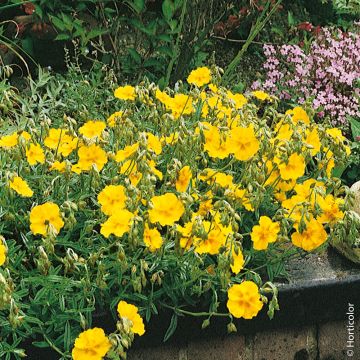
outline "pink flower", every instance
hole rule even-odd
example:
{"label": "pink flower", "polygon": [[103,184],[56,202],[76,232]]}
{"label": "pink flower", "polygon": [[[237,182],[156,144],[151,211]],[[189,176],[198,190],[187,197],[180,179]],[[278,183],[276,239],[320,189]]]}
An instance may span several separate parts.
{"label": "pink flower", "polygon": [[[347,124],[347,115],[359,116],[360,112],[357,98],[360,94],[360,89],[354,87],[355,81],[360,78],[360,31],[346,33],[339,30],[327,28],[314,28],[315,39],[307,52],[297,45],[285,44],[281,46],[265,45],[264,50],[266,60],[263,66],[265,73],[265,78],[261,83],[256,82],[252,88],[261,88],[283,99],[291,99],[295,102],[302,102],[309,98],[313,98],[313,107],[319,111],[319,117],[330,116],[332,122],[336,125]],[[313,26],[309,23],[303,23],[298,26],[307,32]],[[360,28],[360,21],[355,25]]]}

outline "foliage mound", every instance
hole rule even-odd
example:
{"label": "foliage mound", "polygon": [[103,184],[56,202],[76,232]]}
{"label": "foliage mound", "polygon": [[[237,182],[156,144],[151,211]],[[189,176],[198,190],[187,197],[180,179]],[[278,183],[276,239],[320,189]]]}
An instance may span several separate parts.
{"label": "foliage mound", "polygon": [[[278,308],[274,278],[285,275],[284,265],[289,258],[323,247],[342,224],[348,196],[340,181],[332,175],[334,167],[345,163],[349,148],[340,130],[313,122],[314,110],[296,107],[284,113],[278,112],[278,99],[258,90],[244,96],[221,86],[219,69],[198,68],[189,75],[187,84],[178,83],[175,88],[162,91],[154,84],[144,83],[138,86],[121,86],[115,89],[117,111],[90,119],[84,105],[76,110],[68,96],[58,101],[65,112],[39,122],[34,120],[38,113],[26,111],[49,100],[45,95],[20,108],[18,118],[11,111],[7,113],[13,124],[0,137],[0,244],[0,283],[1,359],[21,358],[25,339],[32,341],[34,346],[51,347],[61,358],[88,359],[90,353],[95,360],[106,356],[111,359],[123,358],[135,334],[141,335],[147,330],[142,317],[147,321],[162,309],[173,309],[174,315],[166,339],[175,331],[177,315],[205,316],[204,328],[214,316],[229,317],[229,331],[235,331],[234,318],[250,319],[267,307],[270,318]],[[93,316],[105,310],[114,314],[114,331],[106,336],[103,330],[93,326]],[[200,304],[208,309],[199,313],[193,311]],[[94,102],[90,109],[100,106]]]}

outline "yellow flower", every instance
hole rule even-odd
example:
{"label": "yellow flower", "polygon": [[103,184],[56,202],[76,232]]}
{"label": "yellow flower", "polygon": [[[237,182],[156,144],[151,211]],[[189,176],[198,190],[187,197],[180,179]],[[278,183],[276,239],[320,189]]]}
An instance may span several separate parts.
{"label": "yellow flower", "polygon": [[275,127],[275,130],[277,133],[275,138],[280,140],[282,141],[286,141],[290,140],[293,134],[293,131],[290,125],[285,123],[282,121],[281,121],[277,123]]}
{"label": "yellow flower", "polygon": [[346,156],[350,156],[351,152],[351,148],[347,145],[344,145],[344,149],[346,154],[348,155]]}
{"label": "yellow flower", "polygon": [[127,159],[133,155],[138,149],[139,147],[139,143],[135,143],[135,144],[127,146],[123,149],[122,150],[118,150],[116,154],[115,155],[115,161],[117,162],[121,162]]}
{"label": "yellow flower", "polygon": [[50,128],[48,136],[44,140],[44,145],[49,148],[55,150],[60,154],[66,157],[76,148],[78,143],[78,139],[73,137],[67,133],[66,129],[60,129]]}
{"label": "yellow flower", "polygon": [[64,224],[60,212],[60,210],[57,204],[50,202],[49,202],[33,207],[30,213],[30,228],[33,234],[39,234],[45,236],[50,233],[57,235],[60,231]]}
{"label": "yellow flower", "polygon": [[249,211],[254,211],[254,208],[251,203],[247,194],[247,191],[238,187],[234,187],[234,186],[230,188],[225,194],[235,199],[236,200],[240,200],[242,207],[243,205],[245,209]]}
{"label": "yellow flower", "polygon": [[143,237],[145,245],[149,248],[151,252],[153,252],[158,249],[162,247],[163,240],[160,233],[156,228],[152,229],[149,228],[148,224],[145,224]]}
{"label": "yellow flower", "polygon": [[128,160],[124,162],[124,163],[120,168],[119,172],[122,174],[126,175],[129,177],[130,181],[133,186],[137,186],[142,177],[142,173],[138,171],[137,166],[135,162],[131,160]]}
{"label": "yellow flower", "polygon": [[110,349],[112,345],[110,341],[106,336],[103,329],[99,328],[93,328],[88,330],[84,331],[79,335],[75,341],[74,347],[72,351],[72,356],[74,360],[102,360]]}
{"label": "yellow flower", "polygon": [[33,192],[25,180],[18,176],[15,176],[10,182],[10,188],[17,192],[18,194],[23,196],[25,197],[29,197],[33,196]]}
{"label": "yellow flower", "polygon": [[173,132],[175,133],[172,133],[168,136],[162,136],[160,140],[161,140],[162,144],[164,145],[168,144],[169,145],[173,145],[177,142],[179,138],[179,133],[177,132]]}
{"label": "yellow flower", "polygon": [[250,281],[245,281],[240,284],[236,284],[230,287],[228,291],[228,296],[227,307],[231,315],[237,318],[251,319],[256,316],[263,306],[263,303],[260,299],[260,295],[258,286],[254,282]]}
{"label": "yellow flower", "polygon": [[321,144],[320,139],[318,132],[316,128],[310,131],[308,130],[307,129],[306,134],[305,143],[312,146],[314,148],[310,149],[310,151],[311,155],[314,156],[319,152],[321,148]]}
{"label": "yellow flower", "polygon": [[230,154],[230,150],[228,144],[226,140],[225,134],[222,134],[218,128],[218,127],[206,123],[204,130],[204,135],[205,139],[204,150],[208,152],[209,156],[212,157],[222,159],[226,158]]}
{"label": "yellow flower", "polygon": [[5,263],[6,259],[6,252],[7,252],[6,248],[4,244],[0,243],[0,266],[1,266]]}
{"label": "yellow flower", "polygon": [[136,96],[135,88],[129,85],[125,85],[127,86],[121,86],[117,88],[114,92],[114,96],[119,99],[124,100],[131,100],[131,101],[135,100]]}
{"label": "yellow flower", "polygon": [[177,119],[182,115],[188,115],[192,114],[194,110],[192,104],[192,99],[189,95],[181,94],[177,94],[173,97],[175,98],[170,98],[167,104],[166,104],[168,109],[171,110],[172,114],[173,115],[175,119]]}
{"label": "yellow flower", "polygon": [[83,135],[85,138],[90,139],[100,138],[101,134],[105,130],[106,126],[105,122],[101,121],[96,121],[90,120],[92,121],[87,121],[83,126],[79,128],[79,133]]}
{"label": "yellow flower", "polygon": [[190,72],[188,77],[187,80],[189,84],[192,84],[198,87],[200,87],[207,84],[211,81],[211,70],[206,67],[200,67]]}
{"label": "yellow flower", "polygon": [[137,334],[141,336],[145,333],[145,329],[143,320],[139,314],[138,312],[138,308],[134,305],[128,303],[124,301],[120,301],[118,304],[117,309],[119,317],[121,318],[126,328],[130,328],[131,332],[135,334]]}
{"label": "yellow flower", "polygon": [[162,150],[162,147],[160,139],[155,135],[152,135],[154,134],[147,132],[149,133],[146,133],[147,140],[147,144],[148,148],[154,152],[157,155],[161,154]]}
{"label": "yellow flower", "polygon": [[71,167],[71,171],[77,174],[80,174],[82,171],[82,167],[78,164],[73,164]]}
{"label": "yellow flower", "polygon": [[66,165],[65,161],[59,162],[60,161],[55,161],[51,166],[49,169],[51,171],[55,171],[64,172],[66,169]]}
{"label": "yellow flower", "polygon": [[30,141],[31,139],[31,135],[26,131],[20,131],[22,132],[18,135],[26,141]]}
{"label": "yellow flower", "polygon": [[210,198],[211,199],[201,201],[199,205],[199,209],[197,213],[198,214],[202,216],[206,216],[213,208],[212,199]]}
{"label": "yellow flower", "polygon": [[179,172],[178,177],[176,181],[176,190],[180,192],[185,192],[187,189],[189,185],[190,181],[192,177],[192,172],[189,166],[184,166]]}
{"label": "yellow flower", "polygon": [[230,175],[221,172],[217,172],[216,170],[208,168],[207,168],[203,170],[203,173],[198,176],[199,180],[205,181],[206,182],[211,185],[211,184],[215,183],[222,187],[226,188],[229,187],[233,186],[233,177]]}
{"label": "yellow flower", "polygon": [[84,171],[90,170],[94,164],[99,172],[104,166],[107,162],[107,156],[105,151],[99,146],[95,144],[88,146],[81,146],[78,151],[78,158],[79,156],[78,164],[79,168]]}
{"label": "yellow flower", "polygon": [[337,222],[339,220],[343,219],[344,215],[344,213],[339,209],[339,205],[343,203],[345,201],[342,199],[337,199],[332,195],[330,194],[323,198],[320,196],[316,197],[316,200],[322,211],[322,214],[316,219],[321,223],[328,223],[333,224]]}
{"label": "yellow flower", "polygon": [[246,161],[253,157],[258,151],[260,146],[259,142],[255,136],[254,130],[252,126],[246,128],[242,127],[236,127],[231,130],[231,135],[229,141],[229,148],[230,152],[234,154],[234,155],[237,160]]}
{"label": "yellow flower", "polygon": [[43,150],[39,144],[34,144],[32,143],[26,151],[26,155],[28,162],[30,165],[34,165],[38,163],[43,164],[45,161],[45,155]]}
{"label": "yellow flower", "polygon": [[342,134],[341,130],[337,128],[329,128],[331,129],[326,129],[326,134],[327,134],[335,140],[337,144],[343,143],[346,139]]}
{"label": "yellow flower", "polygon": [[267,93],[263,91],[258,90],[256,91],[251,92],[251,95],[262,101],[269,100],[271,100],[270,96]]}
{"label": "yellow flower", "polygon": [[237,254],[233,248],[232,253],[232,261],[230,265],[231,269],[234,274],[238,274],[243,268],[245,262],[243,254],[239,248]]}
{"label": "yellow flower", "polygon": [[98,195],[98,201],[101,206],[101,210],[104,214],[109,215],[114,215],[120,210],[124,209],[126,204],[127,196],[126,198],[125,190],[124,186],[120,185],[107,185]]}
{"label": "yellow flower", "polygon": [[294,187],[296,184],[296,180],[279,180],[275,186],[275,197],[280,201],[282,200],[280,199],[286,198],[286,192],[291,191]]}
{"label": "yellow flower", "polygon": [[216,85],[211,83],[211,84],[208,85],[209,89],[214,93],[217,93],[218,91],[218,87]]}
{"label": "yellow flower", "polygon": [[333,152],[330,150],[328,150],[326,154],[326,164],[327,162],[326,169],[326,173],[329,179],[332,175],[332,171],[335,167],[335,161],[333,157]]}
{"label": "yellow flower", "polygon": [[204,234],[206,234],[206,238],[195,238],[195,252],[202,254],[209,253],[207,254],[213,255],[218,254],[221,247],[225,245],[227,236],[227,229],[216,222],[212,223],[209,221],[203,221],[202,223],[204,231]]}
{"label": "yellow flower", "polygon": [[291,110],[286,111],[285,115],[291,115],[291,117],[294,123],[296,123],[296,124],[301,121],[306,124],[310,124],[310,119],[305,110],[300,107],[296,107]]}
{"label": "yellow flower", "polygon": [[259,221],[259,225],[253,226],[251,234],[251,239],[254,244],[253,246],[255,250],[265,250],[268,248],[268,244],[276,241],[280,230],[280,226],[278,222],[273,222],[269,217],[265,216],[261,216]]}
{"label": "yellow flower", "polygon": [[124,114],[123,111],[117,111],[108,117],[107,122],[109,126],[110,127],[112,128],[116,126],[117,121],[122,118]]}
{"label": "yellow flower", "polygon": [[301,233],[297,231],[292,234],[291,238],[294,245],[299,247],[307,251],[311,251],[315,249],[324,243],[327,239],[327,234],[320,222],[314,219],[309,220],[311,221],[306,222],[306,229]]}
{"label": "yellow flower", "polygon": [[308,201],[301,196],[297,195],[293,195],[291,198],[287,199],[285,198],[282,202],[282,207],[285,209],[289,210],[288,213],[288,217],[295,221],[295,224],[298,225],[302,217],[302,210],[306,210],[306,204],[305,206],[304,202]]}
{"label": "yellow flower", "polygon": [[149,211],[149,219],[151,223],[159,222],[162,226],[169,225],[173,225],[177,221],[178,221],[185,211],[184,205],[182,203],[173,193],[166,193],[160,196],[155,196],[151,198],[151,202],[153,206]]}
{"label": "yellow flower", "polygon": [[295,191],[298,197],[299,198],[303,200],[301,201],[309,201],[314,207],[315,201],[318,195],[317,194],[321,188],[324,192],[325,190],[324,184],[314,179],[309,179],[300,184],[296,184],[294,188]]}
{"label": "yellow flower", "polygon": [[157,177],[161,180],[163,179],[163,175],[161,171],[157,169],[156,168],[156,164],[154,160],[150,160],[149,162],[148,160],[148,165],[150,169],[151,172]]}
{"label": "yellow flower", "polygon": [[206,105],[207,105],[212,109],[217,109],[222,106],[222,102],[220,96],[217,95],[209,97],[206,101],[207,101]]}
{"label": "yellow flower", "polygon": [[0,137],[0,148],[10,148],[16,146],[18,143],[18,136],[17,132],[14,132],[14,133]]}
{"label": "yellow flower", "polygon": [[239,93],[234,94],[230,91],[227,91],[227,96],[230,100],[234,102],[235,108],[236,109],[238,110],[248,103],[248,101],[245,96]]}
{"label": "yellow flower", "polygon": [[101,228],[100,232],[104,237],[108,238],[112,234],[118,237],[122,237],[125,233],[129,231],[131,226],[131,221],[135,215],[124,208],[120,210],[116,211],[116,213],[110,216],[105,222],[106,223],[101,224]]}
{"label": "yellow flower", "polygon": [[159,89],[156,89],[155,96],[157,100],[158,100],[162,103],[166,105],[170,102],[172,98],[167,94]]}
{"label": "yellow flower", "polygon": [[305,161],[303,156],[295,153],[288,158],[288,162],[286,163],[282,163],[278,164],[281,177],[284,180],[295,180],[304,175],[305,171]]}

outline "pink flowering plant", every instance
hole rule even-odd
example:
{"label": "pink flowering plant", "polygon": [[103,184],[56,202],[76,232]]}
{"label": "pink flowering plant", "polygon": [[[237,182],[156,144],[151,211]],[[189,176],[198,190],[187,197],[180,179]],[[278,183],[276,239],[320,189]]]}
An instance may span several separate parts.
{"label": "pink flowering plant", "polygon": [[253,84],[253,88],[262,88],[283,100],[302,103],[309,99],[312,103],[312,107],[316,110],[319,120],[328,117],[333,125],[348,128],[348,116],[355,117],[360,117],[359,104],[360,91],[359,87],[360,71],[360,45],[359,22],[354,31],[345,33],[338,29],[323,28],[316,37],[309,45],[302,48],[297,45],[285,44],[280,46],[264,45],[266,60],[263,66],[265,70],[265,78],[262,83],[258,81]]}

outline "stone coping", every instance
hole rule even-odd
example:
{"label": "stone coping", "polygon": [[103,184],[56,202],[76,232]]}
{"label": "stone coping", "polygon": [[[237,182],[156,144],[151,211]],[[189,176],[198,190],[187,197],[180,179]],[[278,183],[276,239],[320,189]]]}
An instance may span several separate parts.
{"label": "stone coping", "polygon": [[[345,259],[332,248],[329,248],[321,254],[308,254],[303,258],[290,261],[287,266],[290,280],[286,283],[276,283],[279,290],[279,301],[280,311],[276,311],[273,320],[269,319],[265,310],[260,313],[256,318],[249,320],[240,319],[235,321],[239,334],[254,334],[260,331],[275,329],[300,327],[332,321],[341,320],[345,318],[349,303],[354,304],[356,308],[360,310],[360,267]],[[209,338],[223,337],[227,332],[228,318],[213,318],[209,327],[202,331],[201,326],[203,318],[186,317],[178,317],[178,326],[173,336],[167,341],[171,344],[184,344],[191,341]],[[147,333],[142,337],[137,337],[133,345],[136,348],[158,346],[162,344],[162,340],[169,324],[172,313],[166,311],[157,316],[153,316],[147,326]],[[190,311],[198,311],[194,309]]]}

